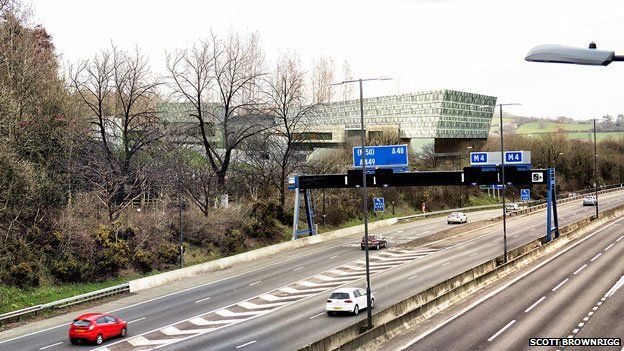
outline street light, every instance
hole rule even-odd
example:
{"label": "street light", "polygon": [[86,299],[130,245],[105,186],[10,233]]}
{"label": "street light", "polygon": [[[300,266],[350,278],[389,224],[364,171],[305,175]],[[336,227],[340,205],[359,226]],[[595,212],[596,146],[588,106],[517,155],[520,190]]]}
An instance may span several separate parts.
{"label": "street light", "polygon": [[614,51],[597,50],[596,44],[592,42],[587,49],[560,45],[547,44],[538,46],[529,51],[525,59],[526,61],[535,62],[559,63],[585,65],[594,65],[605,66],[614,61],[624,61],[624,56],[620,55],[615,55]]}
{"label": "street light", "polygon": [[362,167],[362,212],[364,224],[365,240],[366,283],[367,297],[367,330],[372,329],[373,325],[372,324],[371,299],[370,268],[369,270],[368,223],[367,198],[366,167],[366,140],[364,119],[363,96],[363,81],[371,81],[392,80],[392,78],[384,77],[376,77],[378,78],[373,78],[349,80],[331,84],[332,85],[339,85],[359,82],[360,108],[361,137]]}
{"label": "street light", "polygon": [[507,106],[522,105],[519,103],[508,103],[504,104],[495,104],[499,106],[500,118],[500,136],[501,170],[502,194],[503,223],[503,234],[504,256],[504,263],[507,263],[508,259],[507,246],[506,215],[505,198],[506,192],[505,169],[504,142],[503,117],[503,112],[502,110],[503,106]]}
{"label": "street light", "polygon": [[599,210],[598,199],[598,187],[597,182],[598,184],[597,175],[597,150],[596,129],[596,120],[594,117],[593,121],[593,125],[594,147],[594,185],[596,201],[595,208],[596,215],[596,219],[598,219]]}
{"label": "street light", "polygon": [[[587,49],[558,45],[541,45],[534,48],[529,52],[525,58],[527,61],[536,62],[561,63],[584,65],[596,65],[605,66],[615,61],[624,61],[624,55],[615,55],[615,51],[598,50],[595,43],[591,42]],[[598,218],[599,209],[597,203],[598,199],[597,170],[597,151],[596,128],[596,118],[593,122],[594,126],[594,185],[596,200],[596,218]]]}

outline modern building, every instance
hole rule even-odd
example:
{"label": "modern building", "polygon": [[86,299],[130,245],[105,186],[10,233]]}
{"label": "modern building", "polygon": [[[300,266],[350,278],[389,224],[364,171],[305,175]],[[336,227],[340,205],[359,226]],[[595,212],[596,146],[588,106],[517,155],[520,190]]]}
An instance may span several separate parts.
{"label": "modern building", "polygon": [[[365,128],[369,138],[378,137],[389,134],[398,136],[402,142],[408,143],[417,151],[427,144],[432,144],[436,154],[441,157],[455,155],[465,152],[467,146],[477,147],[487,140],[493,113],[497,97],[445,89],[408,94],[375,97],[364,99]],[[314,115],[310,115],[305,121],[306,130],[299,135],[306,141],[305,146],[311,149],[320,148],[337,147],[350,142],[350,138],[358,138],[360,134],[360,105],[358,99],[327,104],[318,109]]]}

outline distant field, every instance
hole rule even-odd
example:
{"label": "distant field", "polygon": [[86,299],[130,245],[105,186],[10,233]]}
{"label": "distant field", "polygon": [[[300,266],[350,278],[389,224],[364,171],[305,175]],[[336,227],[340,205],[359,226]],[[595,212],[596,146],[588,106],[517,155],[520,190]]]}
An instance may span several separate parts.
{"label": "distant field", "polygon": [[[562,133],[569,139],[576,139],[586,141],[593,141],[593,131],[587,131],[585,132],[576,132]],[[598,141],[602,141],[611,138],[624,137],[624,132],[597,132],[596,137]],[[526,134],[528,136],[537,137],[541,134],[546,133],[544,132],[540,133]]]}
{"label": "distant field", "polygon": [[572,131],[583,131],[592,130],[593,126],[591,124],[575,123],[567,124],[563,124],[547,121],[549,122],[532,122],[523,124],[517,128],[516,133],[519,134],[531,134],[546,133],[555,132],[559,130]]}

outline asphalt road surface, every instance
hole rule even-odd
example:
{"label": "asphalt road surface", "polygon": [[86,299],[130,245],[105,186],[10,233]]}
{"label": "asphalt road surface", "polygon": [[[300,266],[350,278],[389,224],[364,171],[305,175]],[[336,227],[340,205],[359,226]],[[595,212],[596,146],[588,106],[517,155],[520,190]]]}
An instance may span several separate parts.
{"label": "asphalt road surface", "polygon": [[[290,251],[251,263],[190,279],[192,286],[183,282],[167,287],[153,289],[118,300],[115,314],[131,322],[127,338],[107,341],[100,350],[146,350],[156,348],[168,350],[292,350],[306,345],[364,318],[366,313],[356,316],[327,317],[324,312],[325,300],[331,290],[340,286],[364,286],[363,253],[359,248],[360,233],[352,236]],[[445,246],[443,241],[432,248],[403,249],[396,245],[448,228],[445,217],[396,225],[371,232],[384,234],[390,242],[389,248],[371,252],[372,274],[372,287],[377,299],[377,308],[384,308],[502,253],[501,225],[490,226],[483,229],[480,237]],[[96,347],[70,345],[67,336],[67,325],[78,313],[55,318],[52,326],[50,321],[34,322],[12,331],[0,333],[0,350],[90,350]],[[545,234],[545,210],[528,215],[511,218],[508,222],[508,241],[510,250]],[[559,206],[560,224],[564,225],[592,215],[595,208],[582,206],[580,200]],[[605,210],[624,203],[621,191],[600,196],[600,209]],[[471,222],[500,215],[500,209],[467,214]],[[91,310],[110,311],[106,305]]]}
{"label": "asphalt road surface", "polygon": [[[437,325],[435,331],[419,335],[402,347],[391,349],[414,350],[612,350],[621,350],[623,346],[605,347],[565,347],[561,345],[544,347],[529,344],[531,338],[624,338],[624,288],[620,288],[624,282],[624,220],[620,219],[600,228],[581,241],[573,243],[573,247],[521,275],[515,280],[500,287],[498,293],[484,300],[469,310],[456,313],[453,318]],[[424,331],[410,330],[406,334],[416,335]]]}

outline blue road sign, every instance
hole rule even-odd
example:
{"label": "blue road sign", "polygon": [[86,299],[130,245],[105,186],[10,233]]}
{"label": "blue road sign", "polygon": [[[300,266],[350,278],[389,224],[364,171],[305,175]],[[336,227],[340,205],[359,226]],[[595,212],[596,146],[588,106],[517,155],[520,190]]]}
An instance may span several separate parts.
{"label": "blue road sign", "polygon": [[[389,145],[387,146],[367,146],[365,159],[366,161],[366,167],[376,168],[377,167],[402,167],[408,165],[408,149],[407,145]],[[361,147],[353,147],[353,163],[355,168],[359,168],[362,167],[362,152]]]}
{"label": "blue road sign", "polygon": [[521,151],[508,151],[510,152],[505,152],[505,162],[508,163],[523,163],[523,155]]}
{"label": "blue road sign", "polygon": [[521,195],[521,201],[530,201],[530,189],[521,189],[520,193]]}
{"label": "blue road sign", "polygon": [[487,164],[488,162],[488,153],[486,152],[474,152],[470,154],[471,160],[471,164]]}
{"label": "blue road sign", "polygon": [[379,198],[375,198],[373,199],[374,207],[374,211],[377,212],[384,212],[385,208],[385,201],[383,197]]}

